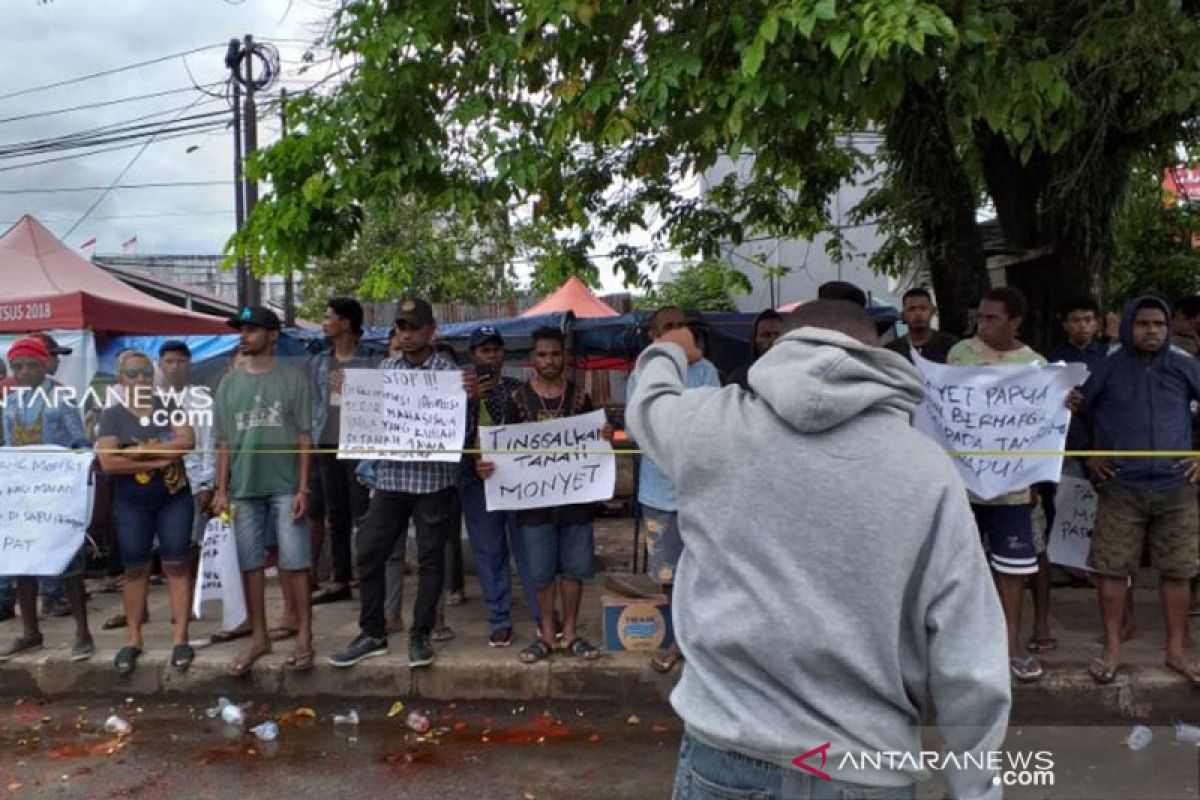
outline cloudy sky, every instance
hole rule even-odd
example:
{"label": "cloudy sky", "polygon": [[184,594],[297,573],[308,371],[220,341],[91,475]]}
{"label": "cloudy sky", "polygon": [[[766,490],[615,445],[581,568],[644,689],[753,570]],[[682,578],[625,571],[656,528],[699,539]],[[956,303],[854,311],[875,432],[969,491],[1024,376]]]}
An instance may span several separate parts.
{"label": "cloudy sky", "polygon": [[[25,167],[31,161],[80,155],[81,150],[15,155],[6,147],[116,124],[157,125],[184,116],[228,109],[226,102],[194,91],[188,69],[200,85],[218,83],[228,75],[222,62],[228,39],[248,34],[275,41],[283,60],[283,84],[291,93],[320,80],[326,70],[313,68],[300,75],[300,59],[327,12],[320,0],[101,0],[4,0],[4,25],[0,27],[0,221],[6,226],[28,212],[74,247],[96,236],[98,253],[120,252],[122,243],[136,235],[139,253],[219,253],[234,227],[232,185],[112,190],[78,226],[77,221],[103,194],[102,190],[52,193],[35,190],[110,186],[140,150],[142,141],[120,150]],[[120,184],[232,181],[232,139],[226,128],[150,144],[120,179]],[[155,64],[53,88],[39,87],[207,46],[203,51]],[[49,115],[45,112],[169,91],[161,97]],[[260,142],[278,138],[279,122],[273,118],[260,124]]]}

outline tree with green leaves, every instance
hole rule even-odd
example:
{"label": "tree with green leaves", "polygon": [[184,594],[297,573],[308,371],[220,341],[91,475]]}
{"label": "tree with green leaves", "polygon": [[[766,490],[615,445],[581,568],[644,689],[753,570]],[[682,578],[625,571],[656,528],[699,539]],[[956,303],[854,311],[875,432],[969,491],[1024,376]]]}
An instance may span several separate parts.
{"label": "tree with green leaves", "polygon": [[667,306],[690,310],[734,312],[738,310],[733,296],[748,293],[753,287],[745,274],[732,267],[728,262],[720,259],[709,259],[702,262],[686,265],[668,281],[656,286],[637,302],[638,308],[651,309]]}
{"label": "tree with green leaves", "polygon": [[[708,258],[752,235],[805,238],[836,231],[828,200],[847,180],[861,179],[872,158],[847,133],[872,130],[883,137],[884,179],[864,208],[892,237],[876,261],[881,268],[914,251],[928,260],[946,328],[960,328],[987,280],[975,209],[990,198],[1011,247],[1047,252],[1034,297],[1048,303],[1058,293],[1105,288],[1113,215],[1128,187],[1132,158],[1174,145],[1200,107],[1200,29],[1189,2],[1100,0],[748,0],[716,6],[694,0],[525,0],[499,4],[490,0],[357,0],[343,5],[330,27],[329,47],[356,60],[352,74],[329,96],[305,95],[288,108],[298,132],[260,154],[248,170],[273,186],[230,249],[278,271],[348,246],[360,233],[364,204],[400,193],[483,219],[531,201],[536,222],[586,237],[652,227],[662,244]],[[685,187],[726,157],[741,166],[698,198]],[[630,282],[643,279],[644,254],[631,249],[614,263]]]}

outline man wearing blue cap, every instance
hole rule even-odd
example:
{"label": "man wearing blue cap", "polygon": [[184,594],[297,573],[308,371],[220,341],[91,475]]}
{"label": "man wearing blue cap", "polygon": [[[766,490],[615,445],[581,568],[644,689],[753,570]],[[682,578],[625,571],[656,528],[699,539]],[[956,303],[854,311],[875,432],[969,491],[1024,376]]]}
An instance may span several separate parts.
{"label": "man wearing blue cap", "polygon": [[[488,512],[486,505],[485,488],[475,469],[476,458],[464,459],[459,481],[459,491],[471,545],[475,554],[483,599],[489,610],[490,647],[509,647],[513,638],[512,596],[509,560],[510,547],[516,563],[526,601],[530,607],[535,625],[541,625],[536,592],[531,581],[524,548],[520,546],[519,533],[514,512]],[[485,325],[474,329],[468,341],[477,377],[480,399],[477,409],[478,424],[484,426],[504,424],[504,410],[513,394],[522,387],[521,381],[501,375],[505,352],[503,337],[495,327]]]}

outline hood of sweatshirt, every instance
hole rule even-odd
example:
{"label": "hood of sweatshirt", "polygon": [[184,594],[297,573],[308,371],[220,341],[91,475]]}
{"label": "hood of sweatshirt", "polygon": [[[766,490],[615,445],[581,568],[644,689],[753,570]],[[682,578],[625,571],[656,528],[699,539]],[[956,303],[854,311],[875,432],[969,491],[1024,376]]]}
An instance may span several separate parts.
{"label": "hood of sweatshirt", "polygon": [[[1120,323],[1119,336],[1122,350],[1127,353],[1136,355],[1132,337],[1134,317],[1139,306],[1148,301],[1156,304],[1164,311],[1168,326],[1172,325],[1172,308],[1169,302],[1160,296],[1153,294],[1144,294],[1131,299],[1125,306]],[[1171,349],[1171,339],[1169,333],[1167,339],[1153,360],[1159,361],[1165,358]]]}
{"label": "hood of sweatshirt", "polygon": [[824,328],[806,327],[786,333],[749,371],[749,385],[777,415],[800,433],[815,433],[832,429],[866,412],[873,411],[909,416],[924,397],[924,383],[914,366],[901,355],[883,348],[869,346],[849,336]]}

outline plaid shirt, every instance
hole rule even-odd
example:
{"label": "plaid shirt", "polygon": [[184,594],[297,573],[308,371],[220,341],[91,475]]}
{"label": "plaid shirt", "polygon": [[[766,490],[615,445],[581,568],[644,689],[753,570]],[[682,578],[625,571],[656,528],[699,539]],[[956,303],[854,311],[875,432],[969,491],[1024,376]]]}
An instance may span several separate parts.
{"label": "plaid shirt", "polygon": [[[375,487],[384,491],[413,494],[430,494],[454,485],[460,469],[460,462],[401,462],[380,460],[376,466]],[[457,366],[435,352],[425,362],[415,367],[402,358],[386,358],[380,365],[380,369],[389,370],[414,369],[423,370],[458,370]]]}

